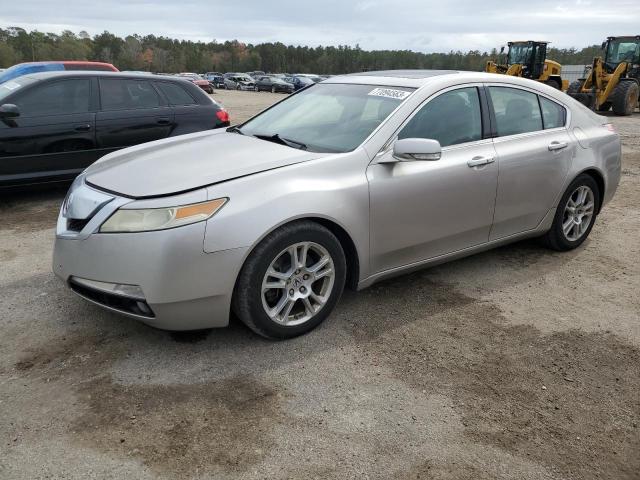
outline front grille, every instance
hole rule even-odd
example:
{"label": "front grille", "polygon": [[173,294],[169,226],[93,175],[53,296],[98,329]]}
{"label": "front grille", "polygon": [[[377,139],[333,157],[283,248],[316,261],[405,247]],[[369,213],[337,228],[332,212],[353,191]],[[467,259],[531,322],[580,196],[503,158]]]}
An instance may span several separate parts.
{"label": "front grille", "polygon": [[88,219],[67,219],[67,230],[77,232],[79,232],[87,225],[90,220],[90,218]]}
{"label": "front grille", "polygon": [[110,293],[92,288],[80,284],[71,279],[69,283],[71,289],[78,294],[88,299],[106,307],[122,312],[150,318],[156,317],[150,307],[145,300],[132,298]]}

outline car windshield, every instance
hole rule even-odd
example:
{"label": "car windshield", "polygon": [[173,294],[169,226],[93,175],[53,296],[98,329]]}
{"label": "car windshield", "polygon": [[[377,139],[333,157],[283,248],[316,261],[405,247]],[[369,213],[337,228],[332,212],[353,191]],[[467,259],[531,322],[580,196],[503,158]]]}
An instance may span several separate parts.
{"label": "car windshield", "polygon": [[640,41],[633,39],[619,39],[610,41],[607,52],[606,59],[607,63],[616,65],[622,62],[640,63]]}
{"label": "car windshield", "polygon": [[416,89],[410,88],[347,84],[326,84],[322,83],[303,90],[281,102],[250,120],[241,126],[241,133],[311,151],[322,152],[344,152],[351,151],[360,145],[390,114],[403,101]]}
{"label": "car windshield", "polygon": [[519,64],[527,64],[531,55],[532,51],[532,46],[529,44],[512,44],[509,49],[508,60],[508,65]]}
{"label": "car windshield", "polygon": [[0,85],[0,105],[4,103],[4,99],[26,86],[34,82],[35,80],[23,76],[5,82]]}

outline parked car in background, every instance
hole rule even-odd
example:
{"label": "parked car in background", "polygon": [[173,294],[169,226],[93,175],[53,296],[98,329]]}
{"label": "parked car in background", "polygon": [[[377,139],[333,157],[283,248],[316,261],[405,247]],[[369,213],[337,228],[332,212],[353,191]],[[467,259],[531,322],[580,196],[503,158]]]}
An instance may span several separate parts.
{"label": "parked car in background", "polygon": [[203,75],[204,79],[210,82],[214,89],[215,88],[225,89],[226,88],[225,84],[224,79],[221,73],[215,72],[208,72]]}
{"label": "parked car in background", "polygon": [[49,72],[25,75],[0,84],[0,187],[70,180],[100,157],[117,149],[164,138],[227,126],[230,120],[227,112],[193,83],[176,77],[78,71],[74,72]]}
{"label": "parked car in background", "polygon": [[[227,89],[246,90],[253,90],[255,85],[255,80],[246,74],[240,73],[234,73],[230,72],[224,74],[225,82]],[[226,80],[230,80],[232,82],[226,82]]]}
{"label": "parked car in background", "polygon": [[255,71],[251,72],[247,72],[246,74],[253,78],[255,80],[256,80],[260,77],[264,76],[267,74],[263,71]]}
{"label": "parked car in background", "polygon": [[111,64],[102,62],[80,61],[42,61],[38,62],[28,62],[17,64],[3,71],[0,75],[0,84],[23,75],[34,73],[50,71],[74,71],[78,70],[99,71],[107,71],[118,72],[118,69]]}
{"label": "parked car in background", "polygon": [[213,86],[214,88],[225,89],[226,89],[226,85],[225,80],[222,75],[218,75],[210,78],[209,81]]}
{"label": "parked car in background", "polygon": [[295,91],[299,90],[308,86],[316,83],[311,79],[305,76],[288,76],[290,77],[285,77],[285,81],[293,85]]}
{"label": "parked car in background", "polygon": [[324,78],[321,77],[321,76],[313,74],[295,74],[294,76],[300,77],[304,77],[309,79],[316,83],[317,83],[323,80]]}
{"label": "parked car in background", "polygon": [[291,93],[294,91],[294,87],[292,84],[285,81],[277,77],[273,76],[261,76],[256,82],[254,88],[256,92],[265,91],[270,91],[273,93],[281,92],[286,93]]}
{"label": "parked car in background", "polygon": [[182,330],[227,326],[231,311],[257,333],[270,338],[288,338],[308,332],[327,318],[339,300],[345,284],[357,290],[389,277],[526,238],[541,237],[555,251],[577,249],[587,238],[601,209],[613,198],[621,176],[621,141],[607,118],[593,112],[553,87],[523,78],[468,72],[417,71],[411,70],[337,76],[281,101],[239,126],[187,139],[172,139],[116,153],[85,171],[73,184],[61,210],[57,226],[53,270],[74,292],[93,302],[159,328]]}
{"label": "parked car in background", "polygon": [[180,73],[176,75],[187,80],[191,82],[199,87],[206,92],[210,94],[214,93],[214,89],[211,83],[203,78],[199,75],[195,73],[184,73]]}

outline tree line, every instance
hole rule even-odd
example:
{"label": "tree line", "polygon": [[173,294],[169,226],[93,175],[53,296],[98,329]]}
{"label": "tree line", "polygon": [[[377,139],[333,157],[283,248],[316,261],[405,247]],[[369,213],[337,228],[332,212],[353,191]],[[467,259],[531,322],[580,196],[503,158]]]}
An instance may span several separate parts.
{"label": "tree line", "polygon": [[[471,51],[451,51],[447,53],[425,53],[408,50],[363,50],[358,46],[322,46],[314,47],[285,45],[279,42],[274,43],[246,44],[236,40],[221,42],[196,42],[151,35],[130,35],[123,38],[106,31],[92,37],[84,30],[77,34],[67,30],[59,34],[25,30],[19,27],[0,28],[0,68],[5,68],[20,62],[46,60],[88,60],[112,63],[121,70],[139,70],[164,73],[217,71],[222,72],[235,71],[298,72],[302,73],[337,74],[363,71],[393,69],[454,69],[476,71],[483,70],[487,61],[499,57],[496,48],[489,52]],[[579,50],[575,48],[563,49],[549,48],[547,57],[563,64],[590,64],[594,56],[600,55],[600,46],[593,45]]]}

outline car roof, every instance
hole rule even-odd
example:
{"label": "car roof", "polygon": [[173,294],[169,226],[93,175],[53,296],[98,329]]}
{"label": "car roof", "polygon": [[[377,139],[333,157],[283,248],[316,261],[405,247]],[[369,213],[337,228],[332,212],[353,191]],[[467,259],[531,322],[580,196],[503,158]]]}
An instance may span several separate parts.
{"label": "car roof", "polygon": [[72,71],[55,71],[34,73],[23,75],[24,77],[40,81],[46,80],[52,78],[77,77],[87,76],[94,77],[92,76],[109,77],[123,78],[144,79],[149,80],[149,77],[166,80],[181,80],[186,81],[183,77],[164,75],[157,75],[146,73],[131,73],[121,72],[101,71],[79,70]]}
{"label": "car roof", "polygon": [[455,83],[476,82],[495,82],[519,85],[529,85],[534,81],[517,77],[490,73],[446,70],[387,70],[385,71],[375,71],[333,76],[322,81],[322,83],[341,83],[404,87],[409,88],[419,88],[430,83],[443,80],[451,80]]}

